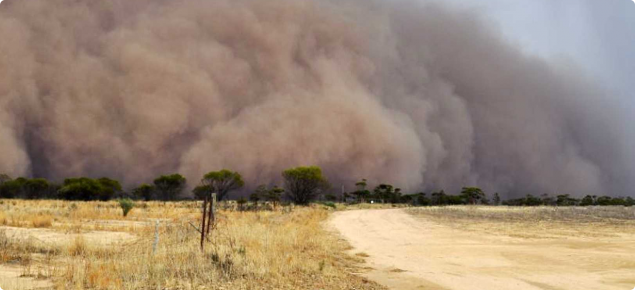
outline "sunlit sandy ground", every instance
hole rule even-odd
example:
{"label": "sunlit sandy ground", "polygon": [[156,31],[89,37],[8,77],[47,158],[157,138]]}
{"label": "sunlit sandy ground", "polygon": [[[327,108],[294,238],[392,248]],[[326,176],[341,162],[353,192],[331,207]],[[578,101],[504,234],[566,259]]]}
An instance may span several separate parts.
{"label": "sunlit sandy ground", "polygon": [[635,285],[635,209],[621,207],[605,208],[534,208],[480,207],[430,207],[432,208],[346,211],[336,213],[330,223],[355,247],[353,251],[367,257],[369,270],[365,276],[396,289],[632,289]]}

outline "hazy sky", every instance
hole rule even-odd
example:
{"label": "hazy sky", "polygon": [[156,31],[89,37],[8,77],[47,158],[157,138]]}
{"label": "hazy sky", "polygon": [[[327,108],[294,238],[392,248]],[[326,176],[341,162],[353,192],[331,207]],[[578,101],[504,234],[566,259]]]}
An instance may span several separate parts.
{"label": "hazy sky", "polygon": [[507,38],[520,45],[525,52],[536,54],[551,58],[569,58],[588,69],[589,73],[600,79],[607,87],[619,90],[623,97],[628,98],[631,106],[635,103],[632,99],[630,92],[634,87],[631,80],[635,73],[635,3],[629,0],[541,0],[527,1],[505,0],[444,0],[461,7],[482,12],[498,25]]}

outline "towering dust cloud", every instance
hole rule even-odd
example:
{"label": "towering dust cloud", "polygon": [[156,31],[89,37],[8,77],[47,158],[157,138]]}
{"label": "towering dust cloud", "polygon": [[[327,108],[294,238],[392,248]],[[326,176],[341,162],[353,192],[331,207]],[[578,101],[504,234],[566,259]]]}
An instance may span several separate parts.
{"label": "towering dust cloud", "polygon": [[227,168],[241,172],[250,185],[279,181],[281,169],[299,165],[320,165],[335,184],[366,178],[374,182],[389,182],[410,191],[437,188],[456,190],[464,185],[475,185],[510,195],[552,193],[628,195],[635,159],[623,126],[627,123],[617,105],[611,102],[610,93],[566,63],[554,63],[524,55],[476,15],[434,4],[405,1],[329,0],[120,0],[98,1],[58,0],[7,0],[0,7],[0,172],[58,179],[71,176],[111,176],[130,184],[146,182],[158,174],[181,172],[193,182],[208,171]]}

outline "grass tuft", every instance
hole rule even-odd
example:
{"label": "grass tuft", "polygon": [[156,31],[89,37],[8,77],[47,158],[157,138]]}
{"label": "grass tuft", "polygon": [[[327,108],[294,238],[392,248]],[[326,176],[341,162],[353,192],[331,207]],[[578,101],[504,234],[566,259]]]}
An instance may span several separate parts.
{"label": "grass tuft", "polygon": [[48,228],[52,226],[53,224],[53,220],[52,216],[48,215],[39,215],[34,217],[33,217],[31,221],[33,227],[38,228]]}

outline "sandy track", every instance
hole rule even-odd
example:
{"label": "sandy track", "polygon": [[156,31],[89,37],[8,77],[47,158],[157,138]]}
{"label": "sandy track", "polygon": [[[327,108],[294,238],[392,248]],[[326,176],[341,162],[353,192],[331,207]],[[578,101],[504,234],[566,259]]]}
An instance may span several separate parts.
{"label": "sandy track", "polygon": [[609,240],[573,238],[569,239],[527,239],[458,230],[412,216],[399,209],[385,210],[364,210],[336,212],[330,222],[352,245],[356,253],[362,252],[369,255],[367,261],[372,270],[363,274],[369,278],[394,289],[512,289],[516,290],[533,289],[632,289],[635,285],[635,238],[623,237]]}

